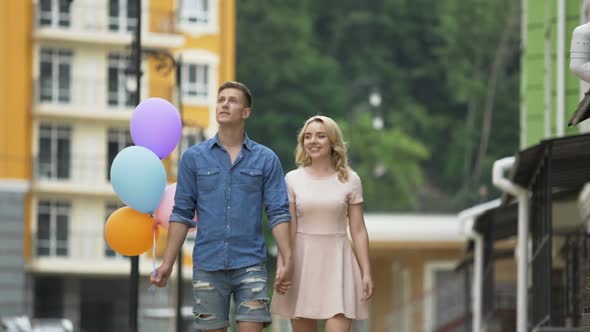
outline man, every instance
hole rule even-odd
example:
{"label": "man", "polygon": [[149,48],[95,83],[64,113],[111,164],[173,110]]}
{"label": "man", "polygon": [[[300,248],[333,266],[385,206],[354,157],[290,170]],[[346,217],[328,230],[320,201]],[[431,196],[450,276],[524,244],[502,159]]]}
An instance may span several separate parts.
{"label": "man", "polygon": [[219,87],[216,111],[216,117],[219,127],[215,137],[192,147],[184,153],[180,161],[175,198],[175,206],[170,220],[168,242],[163,261],[151,278],[151,283],[161,287],[165,286],[189,228],[194,226],[193,217],[196,209],[199,224],[193,252],[193,308],[195,313],[197,330],[224,331],[230,324],[229,319],[230,297],[234,295],[237,311],[236,319],[241,332],[260,331],[271,322],[268,301],[266,261],[266,251],[262,229],[262,208],[265,207],[270,225],[284,263],[277,271],[275,287],[279,293],[285,293],[289,288],[292,268],[289,229],[290,216],[284,174],[278,157],[269,149],[249,139],[244,130],[245,121],[251,116],[252,96],[247,86],[237,82],[225,82]]}

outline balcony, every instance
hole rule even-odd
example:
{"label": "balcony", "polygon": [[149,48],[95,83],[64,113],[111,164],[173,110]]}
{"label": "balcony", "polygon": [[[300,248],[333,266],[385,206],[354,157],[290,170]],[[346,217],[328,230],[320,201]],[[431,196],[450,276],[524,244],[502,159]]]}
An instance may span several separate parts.
{"label": "balcony", "polygon": [[[88,3],[84,1],[73,1],[69,7],[57,8],[44,4],[38,4],[35,9],[34,30],[34,35],[37,40],[44,41],[65,41],[92,44],[101,44],[125,46],[130,44],[133,39],[133,34],[137,25],[137,14],[125,7],[117,8],[109,8],[107,3],[101,5]],[[153,8],[148,7],[142,10],[142,43],[145,47],[160,48],[176,48],[184,45],[184,36],[177,32],[177,15],[173,9]]]}
{"label": "balcony", "polygon": [[[46,119],[71,120],[92,120],[105,121],[113,123],[126,124],[130,121],[131,114],[135,107],[135,94],[127,91],[125,79],[109,84],[106,79],[79,77],[75,77],[67,83],[46,81],[42,84],[40,80],[34,80],[34,103],[33,112],[36,117]],[[173,102],[176,96],[174,84],[159,79],[149,83],[146,78],[142,84],[142,96],[159,97]]]}
{"label": "balcony", "polygon": [[[36,273],[51,273],[75,275],[91,275],[124,276],[129,274],[129,258],[118,254],[114,255],[107,255],[107,244],[104,237],[104,224],[108,216],[102,208],[102,202],[98,202],[94,209],[83,206],[73,199],[71,211],[68,216],[67,231],[63,233],[63,241],[58,241],[52,232],[49,239],[39,240],[38,235],[39,221],[34,218],[31,233],[31,250],[32,256],[28,266],[29,271]],[[152,259],[149,251],[141,256],[139,268],[141,276],[147,277],[152,271]],[[191,258],[194,241],[194,233],[189,233],[182,247],[182,253],[185,258]],[[186,259],[184,265],[183,276],[184,280],[191,280],[192,274],[191,259]],[[60,245],[62,249],[59,256],[54,250],[49,255],[46,248],[55,248]]]}

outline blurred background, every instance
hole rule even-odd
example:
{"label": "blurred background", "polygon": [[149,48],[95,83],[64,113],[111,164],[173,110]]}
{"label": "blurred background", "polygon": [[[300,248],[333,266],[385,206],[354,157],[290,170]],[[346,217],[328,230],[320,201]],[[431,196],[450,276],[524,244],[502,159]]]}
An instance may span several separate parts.
{"label": "blurred background", "polygon": [[[178,158],[187,148],[211,137],[216,132],[215,111],[217,87],[227,79],[245,83],[254,94],[253,115],[246,124],[249,137],[276,151],[286,172],[293,169],[297,133],[306,118],[319,113],[334,118],[343,128],[352,166],[362,178],[375,291],[368,320],[355,322],[353,331],[518,331],[551,326],[580,327],[590,306],[586,292],[588,271],[585,221],[590,211],[586,169],[590,169],[585,125],[566,127],[566,117],[573,112],[587,87],[568,72],[567,58],[573,28],[588,21],[589,0],[372,0],[364,1],[340,0],[1,0],[0,5],[0,179],[0,316],[7,331],[155,331],[195,331],[192,325],[192,245],[195,233],[189,234],[171,283],[151,296],[147,291],[153,258],[158,262],[166,245],[166,231],[160,231],[155,258],[150,251],[140,256],[137,275],[130,267],[130,259],[111,250],[104,239],[104,224],[112,212],[122,206],[110,184],[109,168],[118,152],[133,143],[128,130],[131,114],[140,99],[162,97],[177,106],[183,121],[183,138],[177,150],[164,160],[170,184],[175,182]],[[493,184],[492,170],[495,160],[512,155],[518,160],[505,168],[509,180],[527,190],[525,197],[502,191]],[[529,300],[517,311],[517,238],[531,256],[524,286]],[[276,266],[276,247],[267,229],[268,264],[271,274]],[[518,216],[519,196],[532,202],[531,215]],[[290,331],[290,323],[277,317],[267,331]],[[520,222],[529,226],[523,233],[516,229]],[[518,326],[518,314],[530,313]]]}

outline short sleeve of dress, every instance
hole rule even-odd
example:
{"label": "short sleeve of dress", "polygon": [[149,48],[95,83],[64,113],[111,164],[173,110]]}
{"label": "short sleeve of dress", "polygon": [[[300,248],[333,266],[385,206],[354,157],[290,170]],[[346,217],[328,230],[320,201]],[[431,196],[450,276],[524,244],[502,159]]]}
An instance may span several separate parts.
{"label": "short sleeve of dress", "polygon": [[294,173],[290,172],[286,174],[285,178],[287,189],[288,195],[288,199],[289,203],[294,203],[296,202],[295,198],[295,194],[293,188],[293,174]]}
{"label": "short sleeve of dress", "polygon": [[351,170],[350,174],[349,179],[351,186],[351,190],[349,194],[348,201],[349,204],[358,204],[363,202],[363,193],[361,180],[357,173]]}

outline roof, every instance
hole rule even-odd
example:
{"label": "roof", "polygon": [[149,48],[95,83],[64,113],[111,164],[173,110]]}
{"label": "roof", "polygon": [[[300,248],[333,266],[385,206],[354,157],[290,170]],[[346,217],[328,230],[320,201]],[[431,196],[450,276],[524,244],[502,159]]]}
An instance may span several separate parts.
{"label": "roof", "polygon": [[371,243],[372,242],[463,242],[467,239],[462,230],[461,223],[457,215],[397,214],[373,213],[365,213],[365,222]]}
{"label": "roof", "polygon": [[525,188],[529,188],[538,173],[540,166],[545,166],[545,162],[549,162],[552,187],[559,189],[568,189],[579,188],[585,183],[590,181],[590,134],[582,134],[544,140],[540,143],[527,149],[521,151],[516,154],[516,160],[511,175],[511,180],[517,184]]}
{"label": "roof", "polygon": [[496,207],[488,210],[477,217],[473,227],[475,231],[481,234],[488,233],[492,236],[492,241],[494,241],[508,238],[517,234],[518,216],[518,203],[514,202],[513,203]]}

